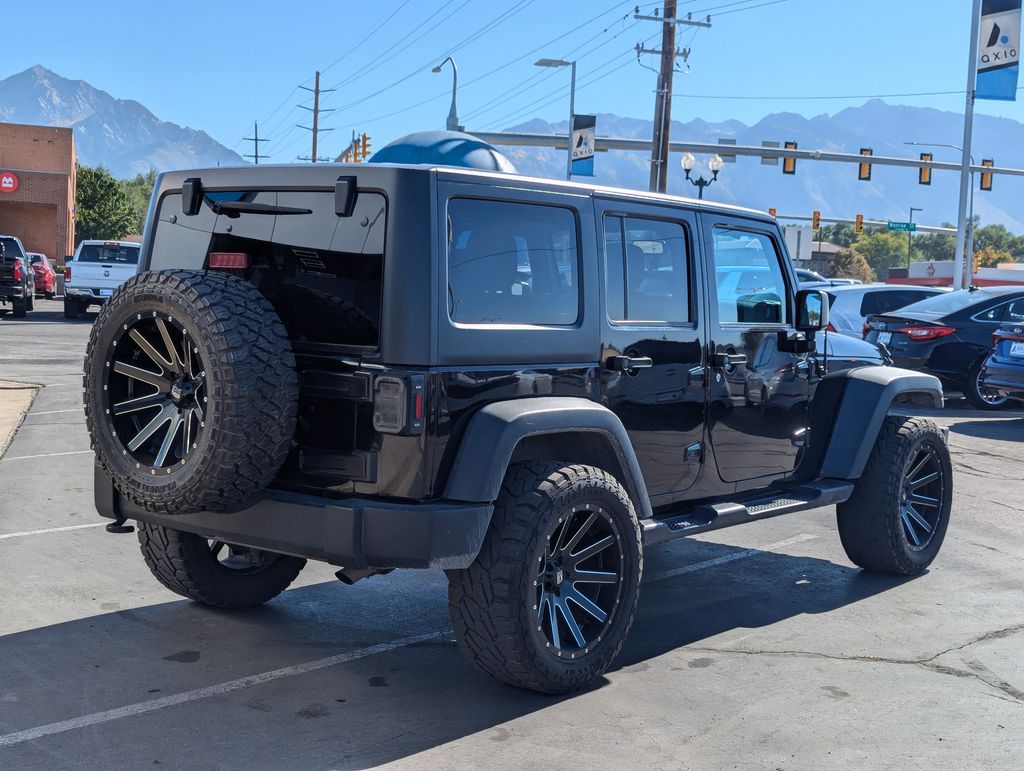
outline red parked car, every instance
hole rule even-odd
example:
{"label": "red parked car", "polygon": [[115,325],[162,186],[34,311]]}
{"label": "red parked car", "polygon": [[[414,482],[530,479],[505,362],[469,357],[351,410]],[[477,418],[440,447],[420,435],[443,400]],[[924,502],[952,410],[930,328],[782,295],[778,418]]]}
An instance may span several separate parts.
{"label": "red parked car", "polygon": [[56,274],[49,262],[46,254],[29,252],[27,254],[33,270],[35,274],[35,281],[36,295],[42,295],[48,300],[54,298],[56,291]]}

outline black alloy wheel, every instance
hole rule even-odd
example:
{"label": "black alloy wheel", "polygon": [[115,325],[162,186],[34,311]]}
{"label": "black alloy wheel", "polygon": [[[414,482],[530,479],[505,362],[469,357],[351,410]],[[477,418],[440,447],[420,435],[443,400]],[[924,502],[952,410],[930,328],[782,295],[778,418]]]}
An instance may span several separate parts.
{"label": "black alloy wheel", "polygon": [[620,604],[623,581],[622,564],[624,558],[621,533],[611,515],[599,506],[589,503],[572,510],[555,524],[541,555],[537,557],[536,601],[533,607],[537,620],[537,632],[543,635],[545,646],[554,656],[573,659],[578,655],[589,653],[590,646],[601,640]]}
{"label": "black alloy wheel", "polygon": [[912,459],[903,477],[900,512],[904,532],[911,550],[919,551],[927,548],[935,536],[942,511],[945,480],[937,448],[930,444],[923,444]]}
{"label": "black alloy wheel", "polygon": [[122,454],[131,458],[137,469],[146,469],[153,475],[170,473],[176,467],[184,464],[190,452],[196,448],[204,430],[207,398],[206,375],[198,347],[189,338],[184,326],[171,316],[149,311],[124,324],[112,340],[106,363],[105,412],[121,445]]}

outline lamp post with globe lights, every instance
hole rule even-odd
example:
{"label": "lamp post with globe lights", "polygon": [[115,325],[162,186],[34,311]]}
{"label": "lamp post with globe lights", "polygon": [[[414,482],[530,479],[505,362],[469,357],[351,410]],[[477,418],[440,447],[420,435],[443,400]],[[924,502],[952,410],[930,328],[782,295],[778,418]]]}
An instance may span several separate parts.
{"label": "lamp post with globe lights", "polygon": [[722,168],[724,162],[722,158],[717,154],[708,160],[708,167],[712,175],[711,180],[701,176],[696,179],[691,178],[691,173],[695,167],[696,163],[695,157],[690,153],[685,153],[680,161],[685,174],[685,178],[698,188],[698,198],[702,200],[704,189],[708,186],[717,181],[718,175]]}

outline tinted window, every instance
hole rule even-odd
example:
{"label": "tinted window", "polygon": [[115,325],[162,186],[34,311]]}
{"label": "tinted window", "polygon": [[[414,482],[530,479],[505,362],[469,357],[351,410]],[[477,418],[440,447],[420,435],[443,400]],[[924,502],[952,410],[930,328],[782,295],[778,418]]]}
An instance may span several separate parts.
{"label": "tinted window", "polygon": [[714,272],[720,323],[783,323],[786,318],[786,286],[776,249],[771,239],[763,234],[734,229],[716,228],[714,232]]}
{"label": "tinted window", "polygon": [[472,199],[454,199],[449,202],[448,304],[451,319],[459,323],[566,325],[575,324],[579,315],[578,257],[575,216],[571,210],[559,207]]}
{"label": "tinted window", "polygon": [[609,318],[615,321],[659,321],[671,323],[691,321],[690,309],[687,241],[684,227],[678,223],[643,218],[607,216],[604,221],[605,233],[606,291]]}
{"label": "tinted window", "polygon": [[1005,308],[1003,315],[1001,320],[1016,324],[1024,323],[1024,297],[1010,302]]}
{"label": "tinted window", "polygon": [[24,258],[24,254],[15,239],[11,238],[0,238],[0,246],[2,246],[2,256],[9,260],[13,258]]}
{"label": "tinted window", "polygon": [[884,314],[901,308],[935,294],[934,292],[915,290],[897,290],[893,291],[872,291],[866,292],[861,302],[860,315],[865,316],[876,314]]}
{"label": "tinted window", "polygon": [[138,263],[139,255],[139,245],[97,244],[83,244],[76,261],[86,263],[121,264],[129,264],[134,265]]}
{"label": "tinted window", "polygon": [[939,316],[956,312],[972,306],[988,309],[989,304],[997,300],[998,296],[982,290],[977,291],[960,290],[947,293],[941,293],[917,302],[901,310],[933,314]]}

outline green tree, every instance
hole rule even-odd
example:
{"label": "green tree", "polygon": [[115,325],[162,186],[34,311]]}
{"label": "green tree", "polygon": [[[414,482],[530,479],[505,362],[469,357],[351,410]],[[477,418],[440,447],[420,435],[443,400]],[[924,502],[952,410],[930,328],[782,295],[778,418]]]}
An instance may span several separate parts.
{"label": "green tree", "polygon": [[998,267],[999,263],[1010,262],[1014,262],[1013,255],[1007,250],[997,249],[990,245],[986,245],[979,249],[975,248],[974,255],[975,261],[979,267]]}
{"label": "green tree", "polygon": [[906,237],[896,233],[879,231],[873,233],[861,235],[850,249],[866,261],[877,280],[885,280],[891,267],[905,265],[907,257],[907,244]]}
{"label": "green tree", "polygon": [[927,234],[915,234],[913,241],[913,255],[915,261],[937,261],[952,260],[955,251],[956,235],[937,233],[929,233]]}
{"label": "green tree", "polygon": [[135,222],[131,201],[119,182],[104,167],[91,167],[78,165],[77,172],[75,233],[75,241],[94,239],[107,240],[116,240],[132,233]]}
{"label": "green tree", "polygon": [[1016,238],[1003,224],[991,224],[980,227],[976,227],[974,237],[974,247],[976,252],[991,247],[992,250],[1010,253],[1015,246]]}
{"label": "green tree", "polygon": [[835,224],[825,226],[821,228],[821,237],[822,241],[830,243],[846,248],[851,246],[857,238],[855,231],[853,226],[846,224]]}
{"label": "green tree", "polygon": [[871,267],[862,255],[853,248],[847,248],[838,252],[833,264],[836,277],[857,279],[866,283],[874,281],[874,274]]}
{"label": "green tree", "polygon": [[135,224],[130,234],[142,234],[143,229],[150,199],[156,180],[157,172],[152,169],[145,174],[138,174],[133,178],[119,181],[119,183],[130,200]]}

